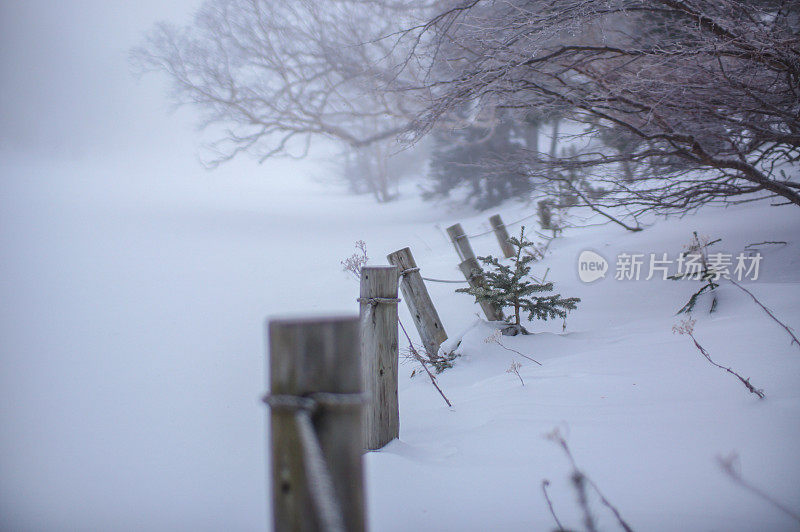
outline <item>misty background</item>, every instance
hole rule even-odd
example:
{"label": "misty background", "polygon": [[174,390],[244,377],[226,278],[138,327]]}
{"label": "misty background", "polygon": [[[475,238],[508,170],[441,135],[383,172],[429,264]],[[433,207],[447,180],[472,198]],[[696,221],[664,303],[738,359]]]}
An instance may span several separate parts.
{"label": "misty background", "polygon": [[0,125],[0,144],[6,153],[29,154],[41,159],[60,158],[78,159],[118,152],[143,155],[164,154],[188,146],[191,139],[186,121],[167,116],[168,105],[164,97],[164,86],[156,79],[137,80],[131,74],[128,59],[130,48],[140,41],[143,33],[158,19],[188,20],[198,2],[116,2],[87,1],[75,2],[50,2],[36,0],[29,2],[4,2],[0,8]]}
{"label": "misty background", "polygon": [[[247,158],[210,173],[200,164],[195,117],[187,109],[174,112],[165,95],[167,83],[155,75],[139,79],[130,72],[129,51],[159,19],[188,22],[199,2],[46,1],[0,3],[0,530],[257,530],[266,527],[265,410],[258,399],[264,388],[263,318],[276,310],[267,302],[288,298],[280,284],[263,282],[269,267],[288,268],[295,258],[269,250],[300,189],[313,196],[317,188],[305,178],[317,172],[312,162],[276,161],[259,166]],[[335,310],[337,302],[320,303]],[[314,252],[300,245],[295,252]]]}

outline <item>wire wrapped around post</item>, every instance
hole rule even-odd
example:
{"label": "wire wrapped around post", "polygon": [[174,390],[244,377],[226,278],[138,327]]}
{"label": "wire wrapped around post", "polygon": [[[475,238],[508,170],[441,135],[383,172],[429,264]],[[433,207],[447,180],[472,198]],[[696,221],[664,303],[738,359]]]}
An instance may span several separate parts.
{"label": "wire wrapped around post", "polygon": [[270,393],[264,400],[270,407],[270,432],[273,529],[279,532],[299,530],[363,531],[365,527],[362,452],[362,388],[358,317],[270,320],[268,326]]}

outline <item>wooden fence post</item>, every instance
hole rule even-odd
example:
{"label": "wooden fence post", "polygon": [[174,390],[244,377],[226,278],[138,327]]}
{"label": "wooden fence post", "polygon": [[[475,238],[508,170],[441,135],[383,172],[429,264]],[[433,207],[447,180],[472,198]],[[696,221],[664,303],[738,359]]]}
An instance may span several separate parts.
{"label": "wooden fence post", "polygon": [[430,358],[436,358],[441,344],[447,339],[447,335],[431,299],[409,247],[391,253],[387,257],[389,263],[399,268],[401,290],[424,347]]}
{"label": "wooden fence post", "polygon": [[[459,268],[465,277],[471,287],[477,287],[483,285],[483,271],[477,260],[473,257],[464,261],[459,264]],[[503,315],[502,310],[495,305],[487,301],[481,301],[479,303],[488,321],[498,321],[503,320]]]}
{"label": "wooden fence post", "polygon": [[463,261],[471,258],[475,258],[475,255],[467,236],[464,231],[460,223],[457,223],[447,228],[447,233],[453,244],[459,257]]}
{"label": "wooden fence post", "polygon": [[[266,401],[270,404],[271,448],[271,474],[274,530],[278,532],[330,528],[330,521],[339,522],[339,528],[356,531],[365,530],[362,458],[362,407],[358,402],[362,388],[358,317],[272,320],[268,323],[270,383],[270,393]],[[334,519],[325,519],[331,513],[318,511],[321,487],[332,487]],[[329,473],[328,482],[320,482],[309,475],[309,468],[319,468],[322,462]],[[316,408],[303,411],[306,423],[301,424],[297,417],[299,409],[292,405],[299,401],[311,402]],[[313,450],[306,443],[310,432],[315,435],[323,460],[314,460]],[[314,401],[315,395],[352,399],[348,401]]]}
{"label": "wooden fence post", "polygon": [[399,350],[398,335],[398,268],[394,266],[364,266],[361,271],[360,298],[361,342],[364,389],[368,400],[364,413],[364,448],[368,450],[378,449],[399,436],[398,373]]}
{"label": "wooden fence post", "polygon": [[506,258],[510,258],[515,256],[514,247],[508,242],[509,236],[507,229],[499,214],[490,217],[489,220],[492,227],[497,238],[503,253]]}

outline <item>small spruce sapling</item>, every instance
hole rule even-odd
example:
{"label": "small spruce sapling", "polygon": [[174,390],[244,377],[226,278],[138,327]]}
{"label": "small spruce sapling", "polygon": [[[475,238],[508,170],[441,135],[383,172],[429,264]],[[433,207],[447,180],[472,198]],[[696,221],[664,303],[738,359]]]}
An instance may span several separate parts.
{"label": "small spruce sapling", "polygon": [[509,241],[516,251],[516,255],[510,259],[511,265],[503,264],[494,256],[477,257],[487,268],[483,275],[483,281],[479,286],[459,289],[455,292],[466,293],[474,296],[477,302],[487,301],[501,308],[513,308],[513,317],[509,317],[509,326],[502,331],[505,335],[530,334],[521,324],[521,312],[528,312],[528,321],[535,319],[545,320],[558,317],[566,318],[567,312],[576,308],[579,298],[562,298],[560,294],[544,295],[533,295],[553,291],[553,282],[541,283],[537,282],[529,276],[531,268],[530,264],[536,258],[523,252],[535,244],[526,239],[523,226],[519,237],[510,237]]}

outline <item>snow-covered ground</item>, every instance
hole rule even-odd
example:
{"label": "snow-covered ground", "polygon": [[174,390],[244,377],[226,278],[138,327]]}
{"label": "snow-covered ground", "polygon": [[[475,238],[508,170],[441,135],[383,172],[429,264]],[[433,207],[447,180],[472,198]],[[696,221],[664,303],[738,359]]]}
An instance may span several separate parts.
{"label": "snow-covered ground", "polygon": [[[766,247],[759,280],[746,285],[792,326],[800,324],[800,251],[796,243],[800,219],[794,211],[761,205],[700,213],[680,220],[662,221],[635,235],[611,225],[570,231],[554,242],[538,273],[549,267],[559,293],[583,298],[562,335],[560,323],[530,328],[540,334],[502,339],[504,345],[540,360],[542,368],[486,340],[494,330],[483,322],[466,332],[456,367],[443,374],[438,381],[456,407],[449,411],[422,377],[401,388],[401,440],[368,457],[371,523],[378,530],[428,529],[437,530],[548,530],[555,527],[541,491],[541,479],[550,479],[553,503],[565,527],[583,530],[576,495],[568,479],[571,468],[562,450],[543,436],[556,427],[566,436],[578,465],[597,483],[635,530],[794,530],[799,524],[730,482],[717,465],[716,457],[738,452],[743,476],[796,511],[800,510],[800,392],[800,348],[743,293],[726,282],[720,289],[718,312],[708,315],[706,299],[697,304],[695,336],[720,364],[733,367],[766,391],[767,399],[760,401],[731,376],[705,362],[688,338],[671,334],[675,314],[699,284],[668,281],[614,281],[613,259],[620,253],[666,253],[675,258],[694,230],[724,239],[718,249],[736,253],[749,243],[776,240],[789,241],[789,246]],[[433,286],[434,297],[450,333],[460,333],[472,307],[442,286]],[[582,249],[594,249],[613,262],[607,279],[588,285],[577,280],[577,257]],[[454,254],[440,238],[441,251],[419,253],[421,266],[452,277]],[[602,530],[619,529],[612,515],[594,500],[592,507]],[[473,242],[479,253],[498,253],[492,235]],[[523,387],[516,376],[505,372],[514,358],[522,364]],[[481,230],[485,216],[466,220],[467,232]],[[506,220],[525,212],[511,208]]]}
{"label": "snow-covered ground", "polygon": [[[387,253],[410,245],[425,276],[459,280],[456,255],[442,229],[459,220],[470,234],[488,229],[488,216],[422,203],[411,195],[399,203],[379,207],[366,197],[350,197],[302,178],[322,171],[309,163],[274,163],[263,168],[237,162],[209,174],[176,158],[53,162],[7,156],[0,166],[0,530],[262,530],[269,521],[266,451],[266,409],[258,402],[266,384],[263,321],[268,315],[356,312],[357,283],[339,266],[358,239],[366,240],[372,264],[383,264]],[[701,300],[694,334],[716,361],[740,372],[767,393],[761,402],[731,376],[705,362],[688,338],[671,334],[675,314],[697,283],[614,280],[613,262],[618,252],[668,253],[674,258],[695,231],[724,239],[718,250],[736,253],[752,241],[785,240],[789,246],[765,246],[759,281],[745,284],[782,319],[800,330],[800,216],[795,208],[754,204],[658,222],[636,235],[611,224],[565,231],[540,266],[563,295],[583,298],[563,333],[561,323],[531,324],[532,336],[501,339],[505,346],[537,358],[541,367],[487,340],[494,329],[476,318],[479,308],[450,284],[430,284],[431,294],[451,339],[464,335],[456,365],[438,378],[454,407],[448,408],[424,377],[409,378],[413,366],[400,366],[401,438],[366,458],[369,522],[371,530],[548,530],[555,527],[541,492],[541,479],[549,479],[554,508],[565,526],[581,530],[581,513],[568,477],[572,468],[563,452],[543,435],[559,427],[579,465],[636,530],[793,530],[800,524],[734,484],[717,467],[716,456],[739,453],[743,477],[800,513],[800,348],[743,293],[727,283],[721,286],[718,312],[708,315]],[[607,278],[588,285],[577,280],[577,256],[592,248],[613,263]],[[590,504],[602,530],[616,529],[614,517],[593,498]],[[511,203],[497,210],[510,222],[533,212],[533,208]],[[493,234],[473,239],[477,254],[499,253]],[[505,370],[518,359],[525,385]],[[412,323],[402,303],[400,318]]]}

